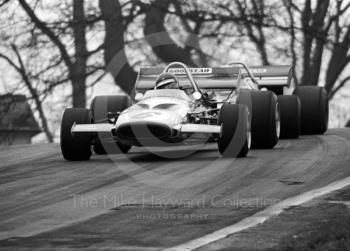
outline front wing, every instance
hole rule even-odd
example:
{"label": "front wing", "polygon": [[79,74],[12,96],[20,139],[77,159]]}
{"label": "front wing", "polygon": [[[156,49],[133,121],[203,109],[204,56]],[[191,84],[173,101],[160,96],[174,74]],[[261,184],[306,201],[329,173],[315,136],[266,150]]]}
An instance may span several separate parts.
{"label": "front wing", "polygon": [[[179,131],[181,133],[195,133],[214,134],[219,134],[222,126],[214,125],[192,124],[181,124],[173,127],[173,130]],[[107,123],[101,123],[99,124],[73,124],[71,131],[72,133],[95,132],[111,132],[114,127],[114,125]]]}

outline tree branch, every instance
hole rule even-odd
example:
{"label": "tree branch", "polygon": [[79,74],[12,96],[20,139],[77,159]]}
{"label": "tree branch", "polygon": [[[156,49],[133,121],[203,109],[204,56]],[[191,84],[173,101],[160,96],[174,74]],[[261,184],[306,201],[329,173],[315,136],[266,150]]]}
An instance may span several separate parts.
{"label": "tree branch", "polygon": [[73,64],[69,55],[65,47],[58,37],[57,37],[47,25],[37,17],[33,10],[26,1],[27,0],[19,0],[19,2],[24,10],[30,18],[33,23],[45,34],[47,35],[52,42],[56,45],[60,52],[64,61],[69,69],[73,69]]}
{"label": "tree branch", "polygon": [[13,43],[11,47],[15,54],[19,65],[16,65],[15,62],[5,55],[0,53],[0,57],[6,60],[20,75],[31,96],[34,100],[37,111],[38,111],[42,126],[43,129],[49,142],[53,142],[53,136],[49,128],[46,117],[43,110],[41,101],[37,91],[32,85],[32,84],[27,74],[26,69],[21,56],[17,48]]}
{"label": "tree branch", "polygon": [[164,62],[180,61],[188,65],[194,66],[195,64],[188,52],[176,44],[171,38],[166,30],[164,26],[165,17],[167,13],[167,9],[172,2],[172,0],[154,0],[152,7],[146,13],[144,31],[145,38],[148,43],[152,48],[153,52]]}
{"label": "tree branch", "polygon": [[350,76],[349,76],[345,78],[339,83],[339,85],[331,91],[329,95],[329,99],[332,99],[337,92],[348,82],[350,81]]}

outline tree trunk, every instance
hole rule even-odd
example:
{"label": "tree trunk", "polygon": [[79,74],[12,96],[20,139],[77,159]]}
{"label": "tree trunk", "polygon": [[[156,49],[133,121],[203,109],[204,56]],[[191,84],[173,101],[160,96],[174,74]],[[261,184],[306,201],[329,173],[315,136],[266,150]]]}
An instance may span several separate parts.
{"label": "tree trunk", "polygon": [[292,0],[283,0],[283,3],[285,7],[288,14],[290,25],[289,24],[290,34],[290,49],[292,56],[292,75],[294,82],[295,85],[298,85],[298,80],[295,67],[296,69],[297,61],[298,61],[297,54],[295,50],[296,34],[296,30],[294,18],[292,8]]}
{"label": "tree trunk", "polygon": [[266,48],[266,44],[264,34],[261,34],[260,41],[257,43],[256,44],[258,50],[260,55],[261,60],[263,65],[270,65],[267,54]]}
{"label": "tree trunk", "polygon": [[83,79],[78,77],[71,79],[72,85],[72,103],[73,107],[78,108],[85,108],[86,106],[86,97],[85,93],[86,93],[85,79]]}
{"label": "tree trunk", "polygon": [[256,20],[255,19],[256,24],[252,24],[250,19],[247,14],[247,9],[245,5],[241,1],[237,0],[235,2],[240,12],[241,17],[245,19],[244,22],[245,29],[247,30],[247,34],[250,40],[254,43],[257,50],[260,56],[261,62],[264,65],[270,65],[268,58],[266,47],[266,42],[265,35],[263,31],[263,25],[265,16],[264,11],[264,4],[262,0],[257,1],[255,0],[251,0],[252,7],[252,13],[251,15],[255,16]]}
{"label": "tree trunk", "polygon": [[73,107],[77,107],[86,108],[86,69],[87,59],[86,36],[86,29],[84,9],[84,0],[72,0],[73,6],[73,25],[74,39],[75,55],[75,59],[73,69],[70,69],[71,73],[72,93]]}
{"label": "tree trunk", "polygon": [[311,32],[316,40],[316,43],[312,59],[312,69],[310,79],[310,85],[318,85],[320,72],[321,68],[323,52],[324,51],[324,47],[327,41],[328,29],[324,26],[328,8],[329,6],[329,0],[318,0],[316,8],[313,14],[312,25]]}
{"label": "tree trunk", "polygon": [[345,125],[345,127],[350,127],[350,118]]}
{"label": "tree trunk", "polygon": [[312,16],[311,1],[312,0],[306,0],[304,9],[302,13],[301,24],[302,22],[303,40],[303,71],[301,80],[301,84],[304,85],[308,85],[310,80],[311,65],[310,64],[311,61],[312,45],[313,38],[310,34],[310,21]]}
{"label": "tree trunk", "polygon": [[52,134],[49,128],[46,116],[45,115],[43,110],[41,101],[40,101],[38,95],[34,96],[34,100],[36,105],[36,107],[38,111],[40,120],[41,120],[41,124],[44,132],[49,143],[53,143],[54,139]]}
{"label": "tree trunk", "polygon": [[[311,4],[311,0],[306,0],[304,9],[302,15],[302,29],[304,38],[303,57],[303,72],[301,84],[306,85],[318,85],[319,78],[322,62],[322,58],[325,44],[327,39],[328,29],[324,27],[326,17],[329,5],[329,0],[317,0],[316,10],[312,11]],[[315,40],[315,46],[312,45]]]}
{"label": "tree trunk", "polygon": [[120,4],[118,0],[99,0],[99,5],[105,25],[104,59],[106,66],[106,70],[113,75],[116,83],[124,92],[132,96],[135,83],[137,76],[136,72],[132,68],[129,64],[127,57],[125,53],[124,42],[124,30],[123,21]]}
{"label": "tree trunk", "polygon": [[339,76],[344,69],[350,62],[350,56],[348,56],[348,52],[350,48],[350,27],[348,27],[346,34],[345,34],[342,42],[338,44],[335,45],[332,51],[332,55],[328,65],[328,67],[326,75],[326,90],[330,93],[334,86]]}
{"label": "tree trunk", "polygon": [[324,50],[325,40],[319,38],[316,42],[316,47],[314,51],[314,55],[312,59],[312,68],[310,76],[308,82],[309,85],[315,85],[317,86],[319,81],[319,77],[321,69],[322,59],[323,52]]}

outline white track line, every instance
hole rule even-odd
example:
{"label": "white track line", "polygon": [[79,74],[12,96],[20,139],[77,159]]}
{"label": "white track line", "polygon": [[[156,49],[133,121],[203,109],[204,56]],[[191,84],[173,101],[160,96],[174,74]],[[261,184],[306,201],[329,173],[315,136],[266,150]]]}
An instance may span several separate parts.
{"label": "white track line", "polygon": [[322,196],[350,185],[350,177],[348,177],[343,179],[333,182],[321,188],[315,189],[293,197],[287,199],[265,209],[232,225],[221,229],[214,232],[198,238],[187,242],[180,245],[165,249],[163,251],[188,251],[196,249],[204,246],[208,244],[219,240],[228,237],[228,236],[241,231],[255,226],[259,224],[264,222],[272,216],[280,214],[284,210],[292,206],[300,205],[318,197]]}

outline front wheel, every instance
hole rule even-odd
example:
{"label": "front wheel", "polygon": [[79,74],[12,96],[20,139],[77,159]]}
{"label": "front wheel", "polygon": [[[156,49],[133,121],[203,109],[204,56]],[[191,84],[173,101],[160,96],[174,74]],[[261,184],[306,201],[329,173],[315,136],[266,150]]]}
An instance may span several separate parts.
{"label": "front wheel", "polygon": [[224,104],[221,108],[219,115],[218,121],[218,125],[221,125],[221,130],[218,141],[218,145],[219,151],[223,157],[246,157],[249,151],[251,138],[250,133],[250,125],[248,108],[244,105],[230,104]]}
{"label": "front wheel", "polygon": [[72,133],[71,130],[74,123],[79,124],[91,124],[91,114],[88,109],[76,108],[70,108],[65,110],[62,118],[61,125],[60,141],[61,149],[63,156],[66,160],[77,161],[86,160],[90,159],[92,154],[91,147],[92,141],[92,137],[90,133]]}

